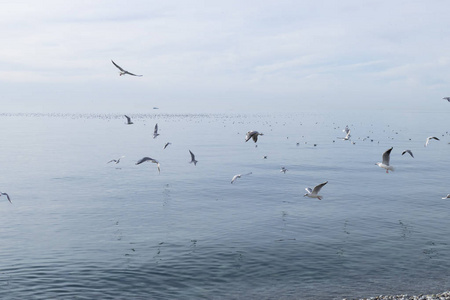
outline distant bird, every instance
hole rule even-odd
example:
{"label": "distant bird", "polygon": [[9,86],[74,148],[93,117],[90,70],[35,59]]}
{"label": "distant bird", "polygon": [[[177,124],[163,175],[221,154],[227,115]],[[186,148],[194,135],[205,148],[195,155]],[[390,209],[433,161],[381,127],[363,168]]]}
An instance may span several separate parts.
{"label": "distant bird", "polygon": [[152,158],[148,157],[143,157],[143,158],[139,160],[139,161],[134,164],[137,165],[138,165],[144,162],[149,161],[153,163],[156,163],[157,165],[158,170],[160,173],[160,163],[156,160]]}
{"label": "distant bird", "polygon": [[448,101],[449,103],[450,101],[450,97],[444,97],[443,99]]}
{"label": "distant bird", "polygon": [[439,141],[439,138],[432,136],[431,136],[427,138],[426,141],[425,145],[424,146],[426,147],[431,139],[434,139]]}
{"label": "distant bird", "polygon": [[131,120],[131,118],[126,115],[124,115],[127,119],[127,124],[129,125],[134,124]]}
{"label": "distant bird", "polygon": [[190,163],[194,163],[195,167],[197,165],[195,164],[199,161],[195,160],[195,155],[189,150],[191,156],[191,160]]}
{"label": "distant bird", "polygon": [[405,153],[409,153],[414,159],[413,152],[412,154],[411,150],[404,150],[402,153],[403,156]]}
{"label": "distant bird", "polygon": [[156,123],[154,130],[153,136],[154,140],[159,134],[158,133],[158,124]]}
{"label": "distant bird", "polygon": [[116,66],[120,71],[119,76],[125,75],[126,74],[134,76],[142,77],[144,75],[137,75],[127,71],[122,68],[118,65],[112,60],[111,60],[115,67]]}
{"label": "distant bird", "polygon": [[320,184],[316,186],[315,186],[313,190],[310,187],[304,189],[308,192],[304,195],[304,197],[306,196],[312,198],[316,198],[320,200],[322,200],[322,196],[318,195],[318,194],[322,187],[328,183],[328,181],[325,182]]}
{"label": "distant bird", "polygon": [[258,135],[265,135],[262,133],[260,133],[257,131],[252,130],[252,131],[247,132],[245,140],[246,142],[251,139],[256,143],[258,139]]}
{"label": "distant bird", "polygon": [[0,192],[0,196],[3,195],[5,195],[6,196],[8,201],[12,204],[11,200],[8,194],[6,193]]}
{"label": "distant bird", "polygon": [[346,140],[350,140],[351,134],[350,136],[350,131],[349,129],[346,133],[346,136],[342,138],[342,137],[338,139]]}
{"label": "distant bird", "polygon": [[164,149],[165,149],[170,145],[172,144],[169,142],[167,142],[164,146],[163,150]]}
{"label": "distant bird", "polygon": [[390,154],[393,148],[392,146],[391,148],[384,152],[382,156],[382,163],[378,162],[375,164],[382,168],[386,169],[386,173],[388,173],[389,170],[394,171],[394,167],[389,165],[390,158]]}
{"label": "distant bird", "polygon": [[231,181],[231,184],[233,184],[233,183],[237,178],[241,178],[241,176],[244,176],[252,174],[252,172],[250,172],[246,174],[238,174],[234,176],[233,177]]}
{"label": "distant bird", "polygon": [[285,172],[289,170],[287,169],[283,166],[283,168],[282,166],[280,172],[285,173],[287,173]]}
{"label": "distant bird", "polygon": [[450,198],[450,194],[446,195],[448,196],[442,198],[442,199],[446,199]]}
{"label": "distant bird", "polygon": [[121,158],[124,158],[126,156],[121,156],[120,158],[111,160],[106,163],[116,162],[114,163],[117,164],[120,162]]}

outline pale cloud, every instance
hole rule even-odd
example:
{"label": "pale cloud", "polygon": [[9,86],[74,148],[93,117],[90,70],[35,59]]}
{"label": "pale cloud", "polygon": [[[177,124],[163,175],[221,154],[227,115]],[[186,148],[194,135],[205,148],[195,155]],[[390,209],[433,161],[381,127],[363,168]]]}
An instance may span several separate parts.
{"label": "pale cloud", "polygon": [[[413,92],[431,91],[430,97],[438,97],[447,94],[450,40],[450,21],[446,15],[450,5],[448,1],[268,1],[260,1],[256,4],[249,1],[72,1],[30,1],[0,3],[0,37],[3,42],[0,51],[0,87],[3,92],[3,99],[16,99],[7,103],[11,109],[20,110],[21,104],[31,102],[25,97],[34,97],[36,101],[49,101],[57,104],[56,98],[62,95],[67,102],[79,102],[85,99],[99,99],[93,110],[109,109],[122,110],[127,104],[133,107],[145,107],[145,99],[152,99],[149,108],[154,106],[152,101],[160,101],[158,106],[203,109],[208,101],[219,110],[235,105],[241,107],[263,101],[263,107],[270,107],[270,101],[275,99],[288,109],[314,103],[314,99],[332,95],[351,105],[359,102],[360,97],[366,97],[367,101],[379,101],[378,93],[390,93],[389,99],[400,98]],[[141,78],[119,77],[111,59],[132,72],[145,75]],[[131,87],[133,97],[126,103],[119,104]],[[78,93],[53,93],[55,86],[62,91],[67,88]],[[115,106],[104,106],[109,100]],[[85,101],[94,106],[91,100]]]}

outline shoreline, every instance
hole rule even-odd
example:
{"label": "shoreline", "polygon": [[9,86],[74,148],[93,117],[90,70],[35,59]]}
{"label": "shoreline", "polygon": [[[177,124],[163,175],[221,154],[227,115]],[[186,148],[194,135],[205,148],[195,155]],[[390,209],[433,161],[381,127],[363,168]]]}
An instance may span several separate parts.
{"label": "shoreline", "polygon": [[429,294],[423,295],[425,294],[413,295],[402,294],[398,295],[382,295],[364,298],[351,298],[353,299],[345,298],[341,299],[344,300],[450,300],[450,291],[446,291],[444,292],[433,294]]}

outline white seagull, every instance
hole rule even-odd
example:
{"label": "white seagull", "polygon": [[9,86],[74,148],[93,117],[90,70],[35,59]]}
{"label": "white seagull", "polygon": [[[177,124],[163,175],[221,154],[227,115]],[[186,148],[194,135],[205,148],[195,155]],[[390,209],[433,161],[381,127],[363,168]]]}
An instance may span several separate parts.
{"label": "white seagull", "polygon": [[153,136],[154,140],[159,134],[158,133],[158,124],[156,123],[154,130]]}
{"label": "white seagull", "polygon": [[112,60],[111,60],[115,67],[116,66],[120,71],[119,76],[125,75],[126,74],[134,76],[142,77],[144,75],[137,75],[127,71],[122,68],[118,65]]}
{"label": "white seagull", "polygon": [[318,195],[318,194],[322,187],[328,183],[328,181],[325,182],[320,184],[316,186],[315,186],[313,190],[310,187],[304,189],[308,192],[304,195],[304,197],[306,196],[312,198],[316,198],[320,200],[322,200],[322,196]]}
{"label": "white seagull", "polygon": [[386,173],[389,173],[388,170],[394,171],[394,167],[389,165],[390,158],[390,154],[393,148],[392,146],[391,148],[384,152],[382,156],[382,163],[378,162],[375,164],[382,168],[386,169]]}
{"label": "white seagull", "polygon": [[250,172],[246,174],[238,174],[234,176],[233,177],[231,181],[231,184],[233,184],[233,183],[237,178],[241,178],[241,176],[244,176],[252,174],[252,172]]}
{"label": "white seagull", "polygon": [[124,115],[127,119],[127,125],[129,125],[133,124],[133,121],[132,123],[131,118],[126,115]]}
{"label": "white seagull", "polygon": [[260,133],[257,131],[252,130],[252,131],[247,132],[245,140],[246,142],[251,139],[256,143],[258,139],[258,135],[265,135],[262,133]]}
{"label": "white seagull", "polygon": [[194,163],[195,167],[197,165],[195,164],[199,161],[195,160],[195,156],[191,151],[190,149],[189,151],[191,156],[191,160],[190,163]]}
{"label": "white seagull", "polygon": [[446,195],[448,196],[442,198],[442,199],[446,199],[450,198],[450,194]]}
{"label": "white seagull", "polygon": [[404,150],[402,153],[403,156],[405,153],[409,153],[411,156],[412,157],[414,158],[413,153],[412,154],[411,150]]}
{"label": "white seagull", "polygon": [[169,142],[167,142],[164,146],[163,150],[164,149],[165,149],[170,145],[172,144]]}
{"label": "white seagull", "polygon": [[160,174],[160,163],[156,160],[152,158],[148,157],[144,157],[137,162],[134,164],[138,165],[144,162],[149,161],[153,163],[156,163],[157,165],[157,167]]}
{"label": "white seagull", "polygon": [[427,138],[426,141],[425,145],[424,146],[426,147],[431,139],[434,139],[439,141],[439,138],[432,136],[431,136]]}
{"label": "white seagull", "polygon": [[11,200],[8,194],[6,193],[0,192],[0,196],[3,195],[5,195],[6,196],[8,201],[12,204]]}
{"label": "white seagull", "polygon": [[348,130],[345,137],[341,138],[338,139],[346,140],[350,140],[351,135],[350,134],[350,130]]}
{"label": "white seagull", "polygon": [[448,101],[449,103],[450,101],[450,97],[444,97],[443,99]]}
{"label": "white seagull", "polygon": [[111,160],[106,163],[116,162],[114,163],[117,164],[120,162],[121,158],[124,158],[126,156],[121,156],[120,158]]}
{"label": "white seagull", "polygon": [[283,166],[283,168],[282,166],[280,172],[285,173],[287,173],[285,172],[289,170],[287,169]]}

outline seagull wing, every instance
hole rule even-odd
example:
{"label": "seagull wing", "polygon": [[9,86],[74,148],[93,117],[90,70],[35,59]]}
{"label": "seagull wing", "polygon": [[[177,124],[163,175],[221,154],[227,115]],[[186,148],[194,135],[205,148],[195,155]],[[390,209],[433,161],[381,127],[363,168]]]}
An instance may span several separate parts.
{"label": "seagull wing", "polygon": [[191,161],[195,161],[195,155],[190,151],[192,150],[189,150],[191,157]]}
{"label": "seagull wing", "polygon": [[123,115],[127,118],[127,122],[130,123],[131,123],[131,118],[129,116],[125,115]]}
{"label": "seagull wing", "polygon": [[409,153],[414,159],[413,152],[412,154],[411,150],[404,150],[402,153],[403,156],[405,153]]}
{"label": "seagull wing", "polygon": [[154,130],[154,134],[157,134],[158,130],[158,124],[156,123]]}
{"label": "seagull wing", "polygon": [[391,150],[392,152],[393,147],[391,147],[391,148],[384,152],[382,158],[382,163],[386,165],[387,166],[389,166],[390,156]]}
{"label": "seagull wing", "polygon": [[116,162],[118,161],[114,159],[109,161],[106,163]]}
{"label": "seagull wing", "polygon": [[125,73],[133,76],[141,77],[144,75],[137,75],[127,71],[124,71]]}
{"label": "seagull wing", "polygon": [[328,183],[328,181],[325,182],[320,184],[314,187],[313,192],[312,190],[312,194],[318,194],[322,187]]}
{"label": "seagull wing", "polygon": [[255,131],[250,131],[248,132],[247,132],[245,140],[247,142],[251,137],[252,139],[252,136],[254,132]]}
{"label": "seagull wing", "polygon": [[305,188],[305,189],[309,195],[310,194],[312,193],[312,189],[308,187],[309,188]]}
{"label": "seagull wing", "polygon": [[8,194],[6,193],[1,193],[1,195],[5,195],[10,203],[12,204],[11,200]]}
{"label": "seagull wing", "polygon": [[138,165],[149,160],[153,161],[155,159],[153,159],[149,157],[144,157],[137,162],[134,164]]}
{"label": "seagull wing", "polygon": [[233,177],[231,181],[231,185],[236,179],[241,177],[241,174],[238,174],[234,176]]}
{"label": "seagull wing", "polygon": [[111,60],[115,67],[116,66],[120,71],[124,72],[128,72],[126,71],[118,65],[112,60]]}

